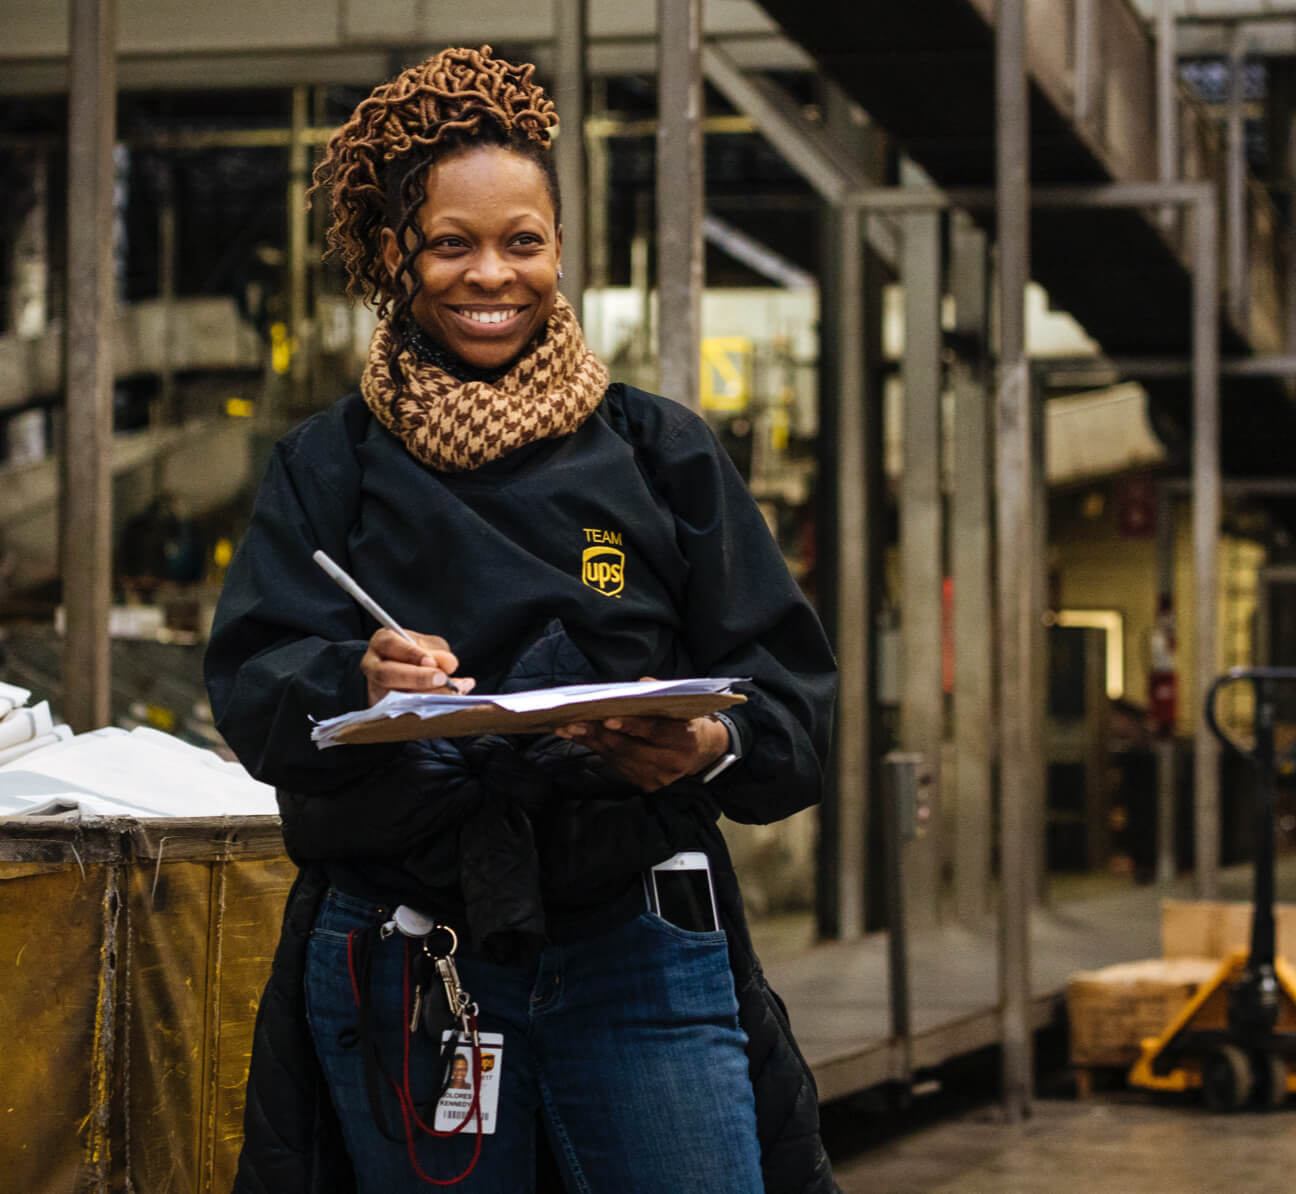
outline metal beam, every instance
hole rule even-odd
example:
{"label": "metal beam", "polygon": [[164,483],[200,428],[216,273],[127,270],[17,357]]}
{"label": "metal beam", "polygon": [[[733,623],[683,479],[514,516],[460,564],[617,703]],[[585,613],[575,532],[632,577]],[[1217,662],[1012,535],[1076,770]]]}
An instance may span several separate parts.
{"label": "metal beam", "polygon": [[79,733],[109,722],[110,666],[108,627],[111,575],[112,342],[114,305],[113,232],[114,139],[116,118],[115,56],[117,33],[116,0],[70,0],[70,54],[73,84],[69,100],[69,127],[66,350],[67,408],[63,456],[65,489],[61,513],[63,595],[66,612],[64,661],[65,719]]}
{"label": "metal beam", "polygon": [[904,850],[905,904],[910,922],[916,926],[932,926],[941,920],[942,835],[940,766],[944,727],[944,698],[942,684],[942,590],[944,567],[941,429],[942,367],[941,305],[942,301],[940,214],[921,212],[902,218],[902,275],[904,310],[903,393],[903,466],[899,486],[899,548],[903,602],[901,616],[902,659],[900,718],[901,750],[923,756],[933,776],[929,824]]}
{"label": "metal beam", "polygon": [[[1032,490],[1029,498],[1032,532],[1026,570],[1030,585],[1029,612],[1031,668],[1027,707],[1029,715],[1027,761],[1031,778],[1026,790],[1031,795],[1029,832],[1026,840],[1031,844],[1029,884],[1033,906],[1045,906],[1048,902],[1047,835],[1048,810],[1047,805],[1048,772],[1045,745],[1048,680],[1048,632],[1043,619],[1048,602],[1048,516],[1047,431],[1041,382],[1036,369],[1030,370],[1029,412],[1030,420],[1030,474]],[[1105,688],[1100,687],[1101,698],[1105,701]]]}
{"label": "metal beam", "polygon": [[[609,197],[611,186],[611,157],[606,138],[592,135],[590,129],[591,120],[587,119],[585,128],[586,154],[587,217],[586,240],[587,286],[591,289],[601,290],[608,285],[609,270],[610,227]],[[605,112],[607,105],[607,89],[605,81],[597,80],[594,84],[593,106],[597,112]]]}
{"label": "metal beam", "polygon": [[[1234,37],[1234,29],[1225,23],[1206,25],[1184,23],[1181,18],[1177,34],[1177,51],[1180,58],[1228,57]],[[1289,57],[1296,53],[1296,14],[1288,14],[1283,21],[1251,21],[1243,23],[1249,46],[1249,53],[1256,57]]]}
{"label": "metal beam", "polygon": [[[1220,491],[1218,225],[1217,207],[1212,194],[1197,204],[1194,213],[1193,330],[1193,491],[1192,508],[1195,609],[1194,655],[1196,678],[1193,697],[1200,708],[1217,670],[1217,556],[1221,501]],[[1219,805],[1218,744],[1214,735],[1206,731],[1201,713],[1193,717],[1196,866],[1197,894],[1202,899],[1216,899],[1218,887],[1219,845]]]}
{"label": "metal beam", "polygon": [[1024,0],[997,0],[995,11],[996,83],[996,198],[1000,332],[997,413],[996,509],[998,565],[1000,804],[999,969],[1002,1036],[1002,1098],[1006,1117],[1014,1123],[1028,1116],[1032,1100],[1033,1046],[1030,1012],[1030,960],[1028,911],[1032,903],[1029,829],[1034,771],[1030,761],[1034,631],[1032,583],[1020,566],[1019,552],[1034,539],[1031,506],[1033,496],[1030,370],[1025,341],[1025,290],[1029,276],[1030,148]]}
{"label": "metal beam", "polygon": [[954,722],[955,902],[959,920],[966,925],[981,923],[991,906],[992,808],[994,740],[985,727],[993,722],[994,696],[993,672],[994,614],[990,485],[992,458],[989,397],[985,366],[989,339],[987,294],[988,238],[966,213],[954,213],[950,238],[950,283],[955,307],[954,420],[950,544],[954,599]]}
{"label": "metal beam", "polygon": [[702,119],[703,103],[701,60],[701,0],[658,0],[659,63],[659,125],[657,143],[657,232],[660,387],[666,395],[695,410],[700,409],[699,373],[701,326],[701,296],[704,284],[703,204],[704,198]]}
{"label": "metal beam", "polygon": [[[310,354],[308,350],[309,329],[308,262],[309,214],[307,199],[310,150],[303,135],[308,123],[309,88],[299,85],[292,89],[292,134],[289,149],[289,176],[287,192],[289,313],[291,403],[294,411],[301,411],[307,403],[308,395]],[[268,397],[274,388],[267,388]]]}
{"label": "metal beam", "polygon": [[[1175,183],[1137,182],[1034,187],[1029,194],[1028,206],[1042,208],[1114,209],[1141,207],[1153,208],[1166,203],[1185,205],[1198,203],[1212,193],[1213,183],[1196,181],[1180,181]],[[880,188],[849,195],[849,202],[863,210],[882,213],[959,208],[972,209],[995,208],[999,201],[997,192],[990,188],[952,188],[944,190],[921,191],[905,188]]]}
{"label": "metal beam", "polygon": [[[1174,0],[1160,0],[1157,31],[1157,123],[1158,177],[1160,182],[1169,183],[1177,180],[1179,173],[1178,108],[1178,79],[1175,37]],[[1167,233],[1173,232],[1178,214],[1173,207],[1162,208],[1158,221]]]}
{"label": "metal beam", "polygon": [[[1223,479],[1220,484],[1221,494],[1229,497],[1288,496],[1296,496],[1296,480],[1282,477],[1251,477],[1243,478]],[[1190,494],[1194,483],[1188,479],[1176,478],[1162,482],[1167,491],[1177,494]]]}
{"label": "metal beam", "polygon": [[1097,23],[1097,0],[1075,0],[1073,16],[1074,64],[1073,104],[1075,119],[1082,127],[1090,125],[1096,118],[1099,93],[1098,58],[1100,44]]}
{"label": "metal beam", "polygon": [[586,118],[586,68],[587,0],[555,0],[554,13],[555,50],[554,99],[561,122],[554,152],[560,190],[563,197],[562,238],[563,293],[580,317],[582,313],[588,273],[587,203],[588,178],[586,144],[584,133]]}
{"label": "metal beam", "polygon": [[[851,194],[869,186],[868,174],[861,163],[825,129],[810,122],[786,93],[769,80],[755,78],[745,73],[727,52],[710,41],[703,49],[703,67],[707,79],[735,108],[749,118],[780,155],[830,204],[839,205]],[[899,255],[896,235],[878,221],[868,221],[865,231],[870,247],[888,263],[894,265]]]}
{"label": "metal beam", "polygon": [[[1161,358],[1106,357],[1064,362],[1050,363],[1048,377],[1051,385],[1088,385],[1101,378],[1111,378],[1106,384],[1114,384],[1121,380],[1139,380],[1185,378],[1191,375],[1194,366],[1191,358]],[[1296,355],[1270,355],[1265,356],[1226,358],[1219,362],[1219,374],[1223,377],[1296,377]]]}
{"label": "metal beam", "polygon": [[838,205],[849,191],[863,188],[868,183],[864,172],[839,149],[831,145],[822,128],[811,124],[779,89],[767,81],[750,77],[718,46],[708,44],[703,51],[703,66],[706,77],[735,107],[753,120],[766,138],[787,162],[829,203]]}
{"label": "metal beam", "polygon": [[1230,27],[1243,22],[1273,22],[1288,23],[1296,20],[1296,9],[1289,8],[1279,9],[1264,7],[1247,10],[1230,7],[1222,8],[1215,12],[1200,11],[1198,4],[1199,11],[1180,13],[1176,19],[1184,25],[1195,26],[1221,25]]}
{"label": "metal beam", "polygon": [[[1174,880],[1176,873],[1176,795],[1177,791],[1175,726],[1169,726],[1159,734],[1155,748],[1157,763],[1157,793],[1156,878],[1159,884],[1166,885]],[[1156,530],[1157,591],[1158,613],[1162,607],[1173,616],[1175,609],[1174,562],[1176,537],[1174,505],[1168,487],[1163,484],[1157,487]]]}
{"label": "metal beam", "polygon": [[[297,85],[351,85],[369,88],[391,75],[391,50],[404,54],[410,49],[407,37],[390,47],[368,45],[357,48],[264,50],[248,47],[236,51],[141,54],[125,54],[119,62],[119,86],[121,91],[145,91],[273,87]],[[728,55],[745,70],[812,71],[815,64],[808,53],[781,34],[723,34],[707,40],[724,46]],[[628,38],[615,35],[590,39],[586,66],[591,77],[614,77],[634,74],[651,76],[656,71],[656,39],[650,36]],[[61,56],[17,58],[0,55],[0,95],[58,94],[67,91],[67,61]],[[550,74],[556,53],[551,42],[530,42],[529,57],[545,75]],[[482,36],[494,44],[512,40]]]}
{"label": "metal beam", "polygon": [[1245,129],[1243,109],[1243,70],[1247,46],[1245,31],[1239,27],[1235,31],[1229,54],[1230,83],[1227,113],[1226,208],[1227,230],[1227,283],[1226,288],[1229,315],[1237,328],[1248,329],[1250,320],[1247,197],[1247,171],[1245,153]]}
{"label": "metal beam", "polygon": [[868,445],[866,441],[865,332],[863,239],[859,212],[836,208],[831,217],[830,272],[835,284],[824,302],[833,326],[836,373],[834,384],[835,461],[837,525],[836,560],[836,651],[839,669],[838,728],[836,735],[837,933],[841,940],[858,940],[865,932],[865,897],[870,795],[872,723],[869,681],[873,665],[869,593],[868,547],[870,532]]}

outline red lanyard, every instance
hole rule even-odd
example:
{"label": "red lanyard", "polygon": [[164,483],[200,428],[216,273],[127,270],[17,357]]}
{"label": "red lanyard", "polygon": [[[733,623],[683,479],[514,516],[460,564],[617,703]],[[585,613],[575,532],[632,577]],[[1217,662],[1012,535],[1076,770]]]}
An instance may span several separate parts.
{"label": "red lanyard", "polygon": [[[483,1075],[482,1053],[475,1010],[464,1012],[462,1029],[472,1042],[473,1072],[473,1097],[465,1117],[455,1128],[443,1131],[423,1123],[410,1088],[410,1039],[413,1033],[409,1028],[411,1018],[410,997],[410,938],[404,938],[403,1013],[404,1037],[402,1082],[398,1084],[379,1062],[380,1069],[396,1096],[401,1113],[408,1156],[414,1172],[421,1181],[438,1186],[448,1186],[458,1184],[470,1175],[479,1160],[482,1148],[481,1086]],[[459,1135],[474,1118],[476,1122],[474,1153],[467,1167],[458,1176],[448,1179],[437,1179],[427,1174],[420,1165],[416,1152],[415,1128],[428,1136],[443,1138]],[[354,940],[358,932],[354,930],[348,934],[348,969],[357,1010],[361,1008],[361,993],[354,960]]]}

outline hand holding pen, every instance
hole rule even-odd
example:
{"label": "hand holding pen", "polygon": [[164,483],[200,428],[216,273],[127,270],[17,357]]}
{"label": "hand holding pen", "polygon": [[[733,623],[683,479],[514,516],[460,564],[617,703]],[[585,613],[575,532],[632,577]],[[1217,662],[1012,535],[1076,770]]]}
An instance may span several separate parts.
{"label": "hand holding pen", "polygon": [[458,661],[444,638],[405,630],[343,569],[321,550],[312,555],[316,563],[381,624],[371,637],[360,666],[366,678],[369,704],[373,705],[390,691],[430,692],[446,689],[463,695],[473,690],[476,681],[469,677],[449,678],[458,669]]}

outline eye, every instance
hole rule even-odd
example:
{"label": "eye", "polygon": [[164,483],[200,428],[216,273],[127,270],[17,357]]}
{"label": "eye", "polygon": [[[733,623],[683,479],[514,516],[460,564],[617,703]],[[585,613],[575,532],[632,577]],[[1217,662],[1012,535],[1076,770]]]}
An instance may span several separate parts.
{"label": "eye", "polygon": [[456,236],[444,236],[433,239],[428,245],[431,250],[442,253],[451,253],[461,251],[467,247],[467,243],[463,238]]}
{"label": "eye", "polygon": [[542,247],[545,243],[544,238],[535,233],[529,232],[525,232],[517,234],[513,241],[514,245],[523,248],[533,248]]}

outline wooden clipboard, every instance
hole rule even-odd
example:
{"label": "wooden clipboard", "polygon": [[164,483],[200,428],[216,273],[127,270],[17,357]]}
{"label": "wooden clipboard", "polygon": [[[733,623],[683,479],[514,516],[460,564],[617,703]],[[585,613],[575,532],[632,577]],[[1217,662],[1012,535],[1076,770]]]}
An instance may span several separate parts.
{"label": "wooden clipboard", "polygon": [[539,734],[580,721],[591,721],[620,716],[647,716],[687,720],[746,702],[746,696],[733,693],[699,693],[695,694],[629,696],[570,703],[557,708],[524,712],[514,712],[489,704],[464,707],[429,719],[410,712],[394,718],[357,723],[336,732],[335,741],[344,744],[382,743],[423,738],[447,738],[483,734]]}

